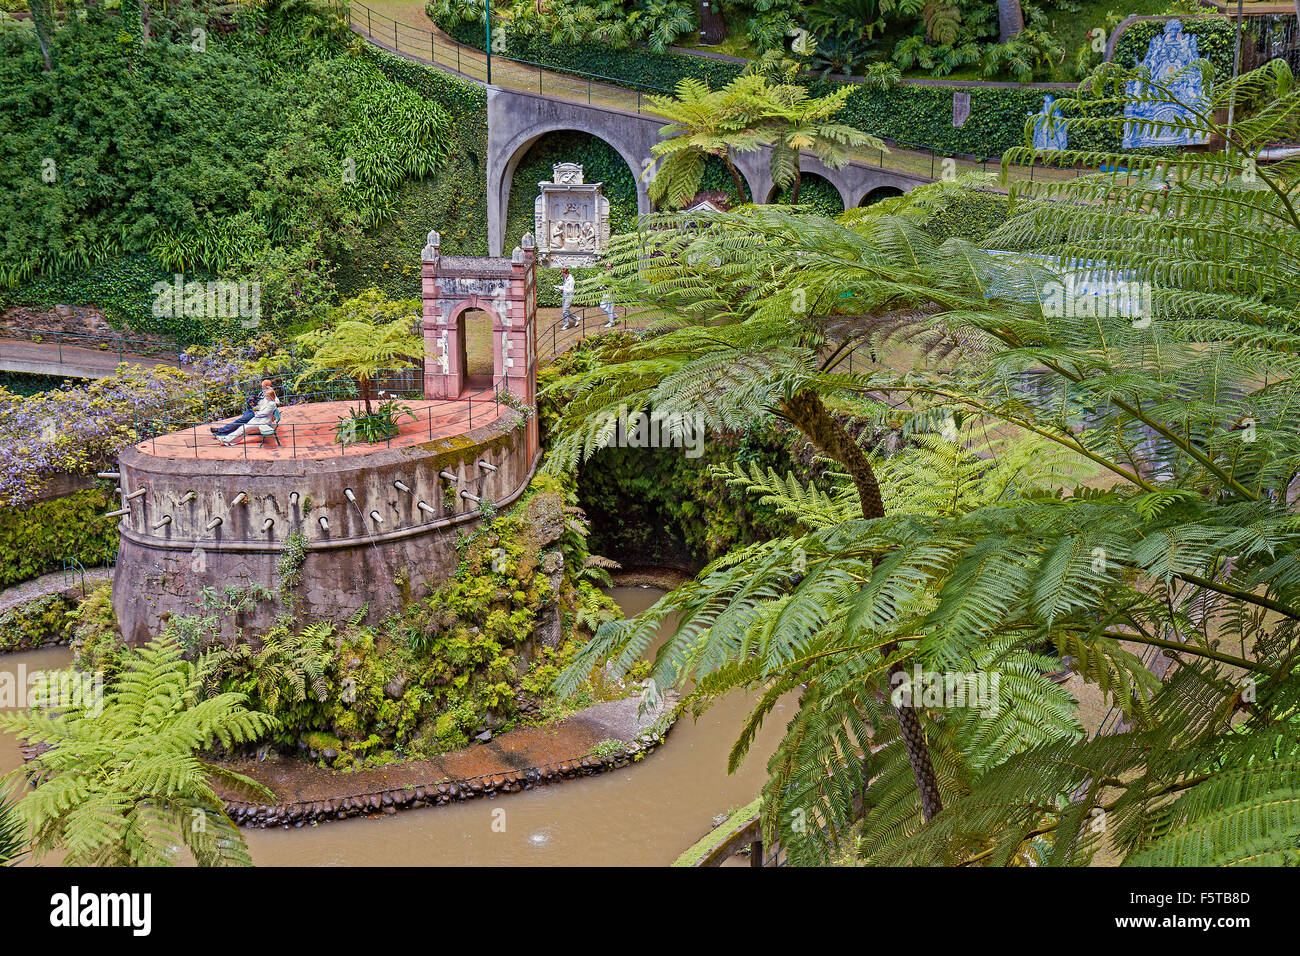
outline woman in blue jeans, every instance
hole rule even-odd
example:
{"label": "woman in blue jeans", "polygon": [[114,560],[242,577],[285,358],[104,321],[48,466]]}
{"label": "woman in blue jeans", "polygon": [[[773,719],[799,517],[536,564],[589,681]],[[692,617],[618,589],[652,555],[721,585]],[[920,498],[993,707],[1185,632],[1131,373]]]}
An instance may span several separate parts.
{"label": "woman in blue jeans", "polygon": [[[253,419],[256,413],[256,407],[262,396],[257,393],[252,393],[247,400],[245,411],[236,419],[225,425],[210,426],[210,432],[219,438],[230,435],[239,430]],[[261,385],[262,392],[274,386],[270,380],[262,380]]]}

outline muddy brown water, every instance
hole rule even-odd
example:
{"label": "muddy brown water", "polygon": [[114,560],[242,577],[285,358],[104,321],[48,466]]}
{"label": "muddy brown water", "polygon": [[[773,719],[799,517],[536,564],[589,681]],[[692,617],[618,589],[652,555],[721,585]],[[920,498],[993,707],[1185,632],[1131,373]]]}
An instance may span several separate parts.
{"label": "muddy brown water", "polygon": [[[685,714],[670,733],[664,746],[641,762],[621,770],[501,797],[406,811],[373,819],[348,819],[300,829],[244,830],[255,863],[262,866],[593,865],[666,865],[711,828],[714,816],[753,800],[764,779],[766,762],[792,712],[792,701],[782,701],[765,722],[748,759],[735,775],[726,774],[727,755],[747,712],[749,698],[732,693],[696,720]],[[0,656],[0,670],[16,673],[20,663],[29,669],[65,667],[72,659],[67,647]],[[654,588],[617,587],[608,592],[629,617],[648,607],[664,593]],[[20,760],[14,738],[0,734],[0,774],[17,766]]]}

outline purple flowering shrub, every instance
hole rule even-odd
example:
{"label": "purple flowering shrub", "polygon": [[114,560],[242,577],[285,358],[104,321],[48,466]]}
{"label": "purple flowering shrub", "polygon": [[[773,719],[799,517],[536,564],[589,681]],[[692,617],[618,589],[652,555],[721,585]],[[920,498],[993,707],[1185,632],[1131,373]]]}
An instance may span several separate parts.
{"label": "purple flowering shrub", "polygon": [[289,361],[288,357],[271,351],[272,344],[264,338],[248,343],[191,349],[181,356],[181,368],[124,365],[115,375],[80,386],[63,388],[23,398],[0,388],[0,506],[17,507],[32,501],[49,478],[60,473],[84,475],[112,466],[120,450],[143,439],[237,413],[244,401],[244,386],[250,378],[268,374]]}

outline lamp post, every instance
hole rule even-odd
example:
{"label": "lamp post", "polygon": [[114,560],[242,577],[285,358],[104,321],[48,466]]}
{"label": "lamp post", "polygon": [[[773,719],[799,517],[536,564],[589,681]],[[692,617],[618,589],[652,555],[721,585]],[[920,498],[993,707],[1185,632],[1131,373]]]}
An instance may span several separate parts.
{"label": "lamp post", "polygon": [[[1235,81],[1239,74],[1241,61],[1242,24],[1243,8],[1242,0],[1238,0],[1236,12],[1234,55],[1232,78]],[[1235,87],[1230,97],[1227,120],[1227,128],[1229,136],[1233,131],[1235,111]],[[1225,143],[1225,150],[1230,156],[1231,148],[1231,143]]]}
{"label": "lamp post", "polygon": [[487,76],[486,81],[487,85],[491,86],[491,49],[492,37],[490,0],[484,0],[485,10],[485,25],[486,29],[485,40],[486,72]]}

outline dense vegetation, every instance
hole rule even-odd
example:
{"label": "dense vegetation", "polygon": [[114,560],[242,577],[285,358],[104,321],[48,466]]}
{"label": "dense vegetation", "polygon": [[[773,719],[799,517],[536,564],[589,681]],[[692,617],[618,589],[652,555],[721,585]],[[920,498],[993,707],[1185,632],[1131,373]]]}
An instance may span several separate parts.
{"label": "dense vegetation", "polygon": [[[1234,155],[1104,156],[1112,170],[1061,182],[1015,184],[1006,220],[977,243],[925,229],[935,210],[968,200],[960,184],[937,184],[833,220],[774,207],[703,217],[694,229],[651,228],[618,243],[619,291],[644,303],[656,333],[555,384],[572,393],[547,463],[556,470],[591,459],[613,415],[702,413],[715,429],[737,429],[758,415],[790,424],[833,465],[833,486],[736,463],[717,472],[799,525],[795,532],[727,553],[636,621],[603,626],[564,678],[576,680],[598,659],[625,665],[662,625],[675,633],[656,653],[652,680],[695,683],[697,708],[740,686],[759,696],[730,758],[735,767],[778,702],[797,694],[798,711],[771,761],[763,798],[764,831],[800,863],[828,862],[844,853],[874,864],[1084,865],[1106,854],[1136,865],[1291,864],[1300,827],[1296,738],[1297,547],[1290,510],[1300,459],[1291,409],[1297,399],[1293,364],[1300,223],[1292,204],[1300,160],[1257,165],[1259,150],[1300,133],[1300,93],[1283,63],[1216,87],[1204,115],[1183,122],[1228,141]],[[1048,677],[1055,656],[1114,701],[1127,723],[1089,738],[1077,723],[1070,698]],[[1140,303],[1117,288],[1052,299],[1074,260],[1098,263],[1145,286]],[[1079,113],[1120,97],[1133,72],[1109,67],[1077,94]],[[910,443],[863,446],[842,421],[848,407]],[[872,357],[913,348],[919,360],[850,371],[845,358],[866,348]],[[1249,104],[1229,130],[1216,120],[1229,100]],[[1170,665],[1163,678],[1148,668],[1157,650]],[[1115,118],[1074,121],[1084,129],[1118,125]],[[1030,162],[1035,152],[1018,149],[1005,162]],[[1172,104],[1177,94],[1159,82],[1156,96]]]}
{"label": "dense vegetation", "polygon": [[[153,18],[151,43],[122,42],[120,16],[101,5],[65,22],[53,37],[54,69],[44,71],[41,52],[24,29],[0,33],[6,54],[0,76],[0,141],[4,146],[4,186],[0,188],[0,217],[11,224],[0,247],[0,284],[9,303],[102,302],[111,320],[193,341],[209,341],[216,333],[238,331],[237,324],[207,315],[155,315],[148,287],[178,271],[192,278],[244,279],[261,283],[261,322],[293,324],[305,320],[333,290],[336,266],[343,284],[386,282],[409,289],[412,266],[431,215],[438,218],[451,248],[481,244],[482,188],[466,190],[482,162],[483,93],[446,76],[426,77],[408,64],[394,64],[348,34],[334,13],[298,2],[243,6],[219,15],[182,3]],[[196,23],[209,29],[202,49],[195,49],[190,31]]]}

